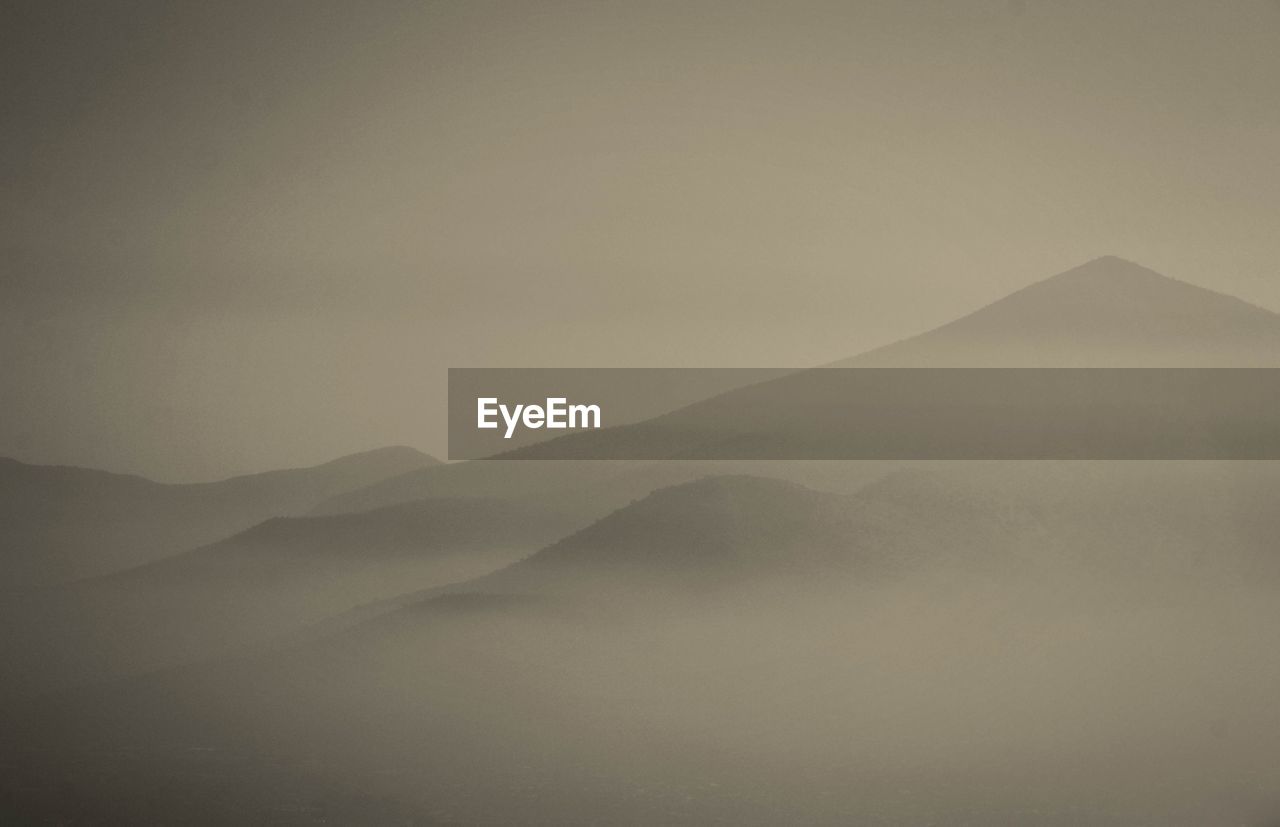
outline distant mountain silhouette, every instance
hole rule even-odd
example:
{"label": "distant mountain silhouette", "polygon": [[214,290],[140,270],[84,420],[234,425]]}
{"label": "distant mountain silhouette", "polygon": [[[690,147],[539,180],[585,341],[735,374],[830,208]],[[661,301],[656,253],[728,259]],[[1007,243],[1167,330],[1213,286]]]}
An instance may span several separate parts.
{"label": "distant mountain silhouette", "polygon": [[464,462],[415,469],[361,488],[335,495],[317,504],[310,513],[314,516],[357,512],[425,498],[445,496],[518,498],[557,489],[601,481],[637,467],[636,463],[603,461],[586,463]]}
{"label": "distant mountain silhouette", "polygon": [[[1227,295],[1178,281],[1116,256],[1105,256],[1021,289],[975,312],[926,333],[830,364],[841,367],[1280,367],[1280,315]],[[410,472],[330,499],[316,507],[316,514],[354,511],[430,496],[520,496],[550,488],[567,490],[638,469],[643,463],[576,463],[563,459],[542,463],[526,460],[469,462]],[[571,456],[563,447],[570,442],[582,446],[582,456],[598,455],[590,442],[618,440],[617,431],[575,433],[556,441],[555,457]],[[630,428],[627,435],[645,441],[644,422]],[[545,446],[534,446],[520,456],[548,455]],[[709,400],[682,410],[689,412],[701,405],[723,415]],[[712,399],[727,399],[734,391]]]}
{"label": "distant mountain silhouette", "polygon": [[[1055,400],[1030,416],[1042,397],[1014,397],[1020,407],[990,408],[990,400],[1007,390],[999,376],[972,376],[949,387],[950,423],[958,436],[952,443],[932,430],[923,436],[911,423],[932,420],[937,406],[926,387],[917,388],[892,375],[842,376],[843,384],[821,371],[801,371],[722,393],[652,419],[602,430],[581,431],[505,453],[501,457],[531,459],[769,457],[894,458],[894,431],[900,424],[906,449],[936,437],[942,458],[1024,457],[1042,444],[1072,457],[1073,442],[1062,446],[1051,434],[1092,434],[1099,456],[1115,456],[1132,447],[1134,434],[1146,434],[1156,446],[1183,446],[1183,432],[1175,422],[1166,433],[1138,428],[1168,408],[1155,392],[1123,398],[1131,380],[1113,375],[1107,405],[1079,412]],[[1132,263],[1108,256],[1035,284],[966,317],[925,334],[830,366],[835,367],[1280,367],[1280,316],[1233,298],[1172,280]],[[1214,422],[1217,395],[1173,395],[1178,412],[1190,421]],[[1069,377],[1042,376],[1046,399],[1075,401]],[[1272,456],[1272,438],[1260,431],[1246,456]],[[1192,457],[1197,445],[1211,445],[1235,435],[1213,431],[1185,444]],[[898,394],[909,408],[905,416],[893,403],[875,404]],[[1092,423],[1080,416],[1105,411],[1106,421]],[[1153,456],[1138,445],[1135,457]],[[878,435],[876,440],[859,441],[862,434]]]}
{"label": "distant mountain silhouette", "polygon": [[357,514],[324,517],[274,518],[217,543],[129,570],[12,600],[1,612],[0,663],[10,685],[58,686],[196,660],[268,640],[365,603],[381,600],[415,589],[469,580],[500,568],[531,553],[576,527],[561,514],[537,507],[499,500],[450,498],[425,500]]}
{"label": "distant mountain silhouette", "polygon": [[[1201,702],[1198,691],[1222,684],[1222,665],[1250,669],[1249,660],[1198,661],[1237,644],[1256,618],[1233,603],[1244,593],[1231,586],[1225,602],[1183,608],[1212,592],[1243,538],[1230,530],[1246,507],[1270,512],[1279,479],[1273,463],[1044,463],[967,463],[940,470],[915,467],[891,473],[849,497],[743,475],[715,476],[660,489],[498,573],[419,596],[390,601],[362,620],[244,657],[226,657],[109,686],[62,693],[46,714],[62,742],[79,745],[96,725],[105,744],[147,745],[164,762],[178,745],[220,745],[199,767],[222,773],[222,754],[244,755],[245,746],[219,741],[226,720],[238,721],[251,744],[269,736],[298,755],[328,754],[407,788],[483,803],[528,779],[527,771],[607,730],[618,734],[604,755],[644,748],[636,732],[688,733],[671,757],[714,734],[716,767],[726,760],[721,740],[735,734],[760,755],[758,727],[781,716],[811,716],[812,729],[782,727],[785,762],[817,773],[885,711],[881,743],[895,744],[923,711],[929,725],[917,729],[922,756],[934,750],[949,721],[972,733],[955,754],[964,757],[1010,715],[1037,753],[1044,747],[1043,715],[1078,714],[1053,731],[1055,746],[1103,710],[1127,724],[1139,709],[1157,732],[1167,731],[1166,709],[1147,710],[1147,701],[1169,684],[1198,690],[1175,692],[1202,726],[1223,714],[1215,696]],[[245,564],[249,583],[260,577],[254,558],[282,556],[303,572],[348,548],[368,514],[314,520],[274,520],[224,544],[101,582],[123,582],[134,574],[171,572],[180,580],[218,558],[228,574]],[[593,810],[572,794],[576,817],[548,815],[547,821],[588,821],[620,810]],[[572,779],[585,785],[598,776],[599,757],[582,759]],[[956,688],[979,701],[977,721],[956,712]],[[472,504],[475,518],[504,519],[500,504]],[[406,507],[386,511],[411,523],[430,516]],[[1244,699],[1270,710],[1267,694],[1249,688]],[[1007,785],[1003,764],[991,795],[999,802]],[[1270,555],[1274,530],[1252,538]],[[340,540],[331,550],[322,544],[328,526]],[[634,782],[632,763],[610,770]],[[1247,659],[1268,652],[1250,639]],[[399,532],[373,532],[399,547]],[[618,793],[630,808],[633,782]],[[1221,614],[1228,625],[1199,627]],[[812,746],[830,734],[831,751]],[[1088,704],[1063,701],[1085,691]],[[96,760],[120,760],[105,748]]]}
{"label": "distant mountain silhouette", "polygon": [[841,560],[856,527],[847,498],[782,481],[748,476],[717,476],[660,489],[542,551],[517,567],[527,571],[575,576],[595,568],[619,567],[684,576],[701,571],[713,576],[726,568],[801,567],[817,563],[823,567]]}
{"label": "distant mountain silhouette", "polygon": [[[1270,539],[1280,527],[1271,499],[1280,491],[1280,465],[1270,462],[1053,462],[910,463],[848,494],[816,490],[785,480],[743,475],[718,475],[660,488],[504,569],[442,590],[451,593],[582,597],[593,592],[706,591],[765,581],[869,584],[913,571],[997,572],[1007,574],[1048,565],[1046,571],[1083,570],[1127,582],[1155,571],[1192,572],[1199,568],[1274,579],[1280,572]],[[436,598],[442,589],[425,589],[352,614],[353,623]],[[873,463],[827,463],[852,473]],[[799,463],[773,463],[784,474]]]}
{"label": "distant mountain silhouette", "polygon": [[617,588],[629,591],[648,586],[680,590],[718,589],[758,578],[878,580],[930,560],[992,558],[1014,553],[1014,539],[1034,521],[1026,512],[1012,520],[1013,510],[926,471],[900,471],[852,495],[814,490],[793,482],[745,475],[715,476],[660,489],[505,569],[450,590],[506,594],[576,592]]}
{"label": "distant mountain silhouette", "polygon": [[1230,296],[1169,278],[1135,263],[1107,255],[1024,288],[970,314],[928,332],[833,364],[840,367],[1280,367],[1280,315]]}
{"label": "distant mountain silhouette", "polygon": [[[0,688],[36,677],[83,684],[15,713],[16,732],[50,730],[40,749],[4,761],[27,769],[33,755],[65,755],[49,788],[79,773],[90,790],[126,789],[149,802],[158,778],[181,791],[172,812],[200,810],[198,802],[271,785],[270,767],[324,767],[316,783],[390,792],[452,822],[602,822],[1027,823],[1060,812],[1068,820],[1121,824],[1178,822],[1178,818],[1135,818],[1116,781],[1137,780],[1168,814],[1184,809],[1175,786],[1200,785],[1204,807],[1181,821],[1212,822],[1224,800],[1270,788],[1256,770],[1273,751],[1275,675],[1271,661],[1280,463],[1130,462],[810,463],[495,461],[411,469],[313,505],[327,516],[273,520],[183,555],[42,594],[59,602],[0,619],[19,652],[0,652]],[[1105,258],[1031,287],[937,331],[849,360],[866,366],[1266,364],[1278,353],[1275,314]],[[134,677],[117,685],[81,683],[124,672]],[[1124,799],[1110,812],[1091,799]],[[286,788],[276,803],[303,802]],[[38,791],[38,768],[22,783]],[[693,800],[706,811],[672,809]]]}
{"label": "distant mountain silhouette", "polygon": [[408,447],[389,447],[344,457],[318,466],[241,476],[215,482],[165,485],[141,477],[73,467],[32,465],[0,458],[0,579],[8,591],[44,586],[130,567],[198,546],[240,531],[269,517],[302,513],[324,499],[407,471],[439,464],[437,460]]}
{"label": "distant mountain silhouette", "polygon": [[501,497],[551,509],[585,525],[660,489],[710,476],[751,475],[797,482],[816,489],[852,493],[893,468],[891,464],[867,462],[855,465],[822,461],[781,463],[769,461],[673,461],[653,462],[596,460],[566,461],[490,461],[457,463],[414,471],[329,500],[314,508],[313,515],[356,513],[371,507],[387,507],[383,502],[397,503],[442,496]]}
{"label": "distant mountain silhouette", "polygon": [[567,527],[562,516],[517,502],[475,498],[431,498],[363,512],[329,516],[275,517],[216,544],[152,564],[146,570],[173,572],[181,566],[202,563],[224,565],[232,556],[248,555],[246,562],[263,563],[265,555],[279,556],[290,553],[306,555],[316,560],[332,554],[362,564],[377,558],[405,554],[416,555],[425,550],[459,551],[486,550],[534,542]]}

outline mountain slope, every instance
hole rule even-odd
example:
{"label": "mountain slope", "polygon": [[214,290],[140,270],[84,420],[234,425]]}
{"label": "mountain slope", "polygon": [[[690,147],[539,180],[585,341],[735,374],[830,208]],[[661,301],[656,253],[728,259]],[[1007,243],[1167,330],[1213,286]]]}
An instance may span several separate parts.
{"label": "mountain slope", "polygon": [[891,467],[870,462],[853,467],[823,461],[782,463],[766,461],[605,461],[496,461],[462,462],[414,471],[322,502],[310,512],[314,515],[351,513],[429,497],[454,496],[511,498],[547,506],[589,523],[655,490],[708,476],[743,474],[779,478],[826,490],[853,492]]}
{"label": "mountain slope", "polygon": [[[914,571],[1004,575],[1040,570],[1052,577],[1067,571],[1131,584],[1136,576],[1158,593],[1164,576],[1208,575],[1273,580],[1280,575],[1270,539],[1279,528],[1273,502],[1280,493],[1280,464],[1271,462],[1158,461],[1117,463],[1104,461],[994,462],[908,463],[849,494],[821,491],[783,480],[740,475],[720,475],[662,487],[504,569],[443,590],[455,594],[571,596],[651,590],[700,594],[761,582],[846,585],[877,582]],[[353,616],[353,622],[428,601],[442,592],[437,589],[402,596]],[[873,463],[828,463],[855,468]]]}
{"label": "mountain slope", "polygon": [[425,498],[442,496],[525,497],[541,492],[605,480],[639,464],[616,462],[559,463],[460,462],[417,469],[356,489],[336,495],[318,503],[310,512],[315,516],[357,512]]}
{"label": "mountain slope", "polygon": [[[1127,367],[1280,367],[1280,315],[1229,296],[1172,279],[1114,256],[1105,256],[1031,285],[962,318],[915,337],[833,363],[831,367]],[[548,456],[547,447],[533,447],[518,462],[470,462],[417,471],[330,499],[317,507],[317,513],[341,513],[429,496],[460,494],[504,495],[504,489],[522,486],[522,493],[551,488],[569,489],[639,468],[637,464],[602,467],[604,463],[532,462],[530,456]],[[754,411],[762,422],[770,416],[755,403],[791,401],[791,394],[770,393],[767,382],[763,388],[728,392],[683,409],[663,420],[664,425],[717,432],[729,411]],[[571,443],[581,446],[580,456],[602,456],[594,441],[633,438],[643,447],[630,456],[679,456],[683,446],[673,444],[668,454],[650,446],[645,422],[623,429],[572,434],[555,441],[557,458],[575,455],[565,447]],[[804,378],[789,377],[776,381],[804,383]]]}
{"label": "mountain slope", "polygon": [[1280,315],[1227,295],[1178,281],[1124,259],[1108,255],[1023,288],[975,312],[926,333],[835,363],[834,367],[1262,367],[1280,366]]}
{"label": "mountain slope", "polygon": [[[738,474],[681,482],[679,476],[714,464],[665,464],[494,462],[415,471],[345,501],[491,491],[601,507],[624,496],[638,499],[497,573],[384,604],[365,622],[249,658],[227,658],[76,695],[46,712],[56,772],[84,775],[89,790],[191,788],[193,778],[213,778],[224,799],[226,755],[256,767],[325,766],[334,781],[392,795],[452,822],[853,823],[1027,824],[1060,815],[1071,823],[1136,824],[1264,823],[1274,811],[1277,671],[1273,652],[1277,463],[971,463],[915,465],[846,496]],[[1077,313],[1115,358],[1267,358],[1274,317],[1105,262],[1034,288],[978,319],[876,356],[905,366],[962,356],[974,360],[1080,358],[1079,347],[1056,316]],[[138,616],[129,588],[112,605],[129,607],[109,633],[122,640],[142,629],[185,648],[193,639],[186,603],[256,626],[262,622],[216,583],[261,583],[259,611],[278,598],[337,604],[366,569],[408,588],[412,580],[380,562],[408,560],[404,541],[440,530],[469,507],[449,499],[446,512],[417,519],[412,507],[324,520],[274,520],[209,549],[100,582],[139,583],[177,600]],[[1121,283],[1098,286],[1098,313],[1072,307],[1083,282],[1119,272]],[[120,756],[145,753],[153,762],[131,779]],[[1157,806],[1135,812],[1122,800],[1132,785]],[[187,617],[173,632],[146,628],[168,617]],[[502,513],[475,507],[479,522],[502,524]],[[198,583],[214,583],[210,598],[190,597]],[[779,474],[791,474],[801,463],[777,463]]]}
{"label": "mountain slope", "polygon": [[853,495],[817,491],[792,482],[744,475],[716,476],[662,488],[501,571],[449,590],[457,592],[590,595],[595,592],[706,592],[769,581],[811,585],[825,581],[876,581],[917,567],[923,561],[963,560],[975,568],[1016,555],[1021,535],[1035,520],[1015,507],[1001,508],[959,481],[937,479],[925,470],[897,472]]}
{"label": "mountain slope", "polygon": [[[1082,796],[1061,791],[1063,749],[1075,771],[1117,751],[1122,765],[1139,743],[1144,759],[1200,754],[1168,720],[1192,721],[1210,755],[1228,755],[1210,724],[1231,715],[1229,734],[1249,753],[1229,766],[1232,779],[1265,752],[1250,736],[1274,724],[1275,673],[1265,656],[1276,613],[1269,587],[1248,592],[1221,570],[1240,538],[1228,534],[1234,493],[1278,480],[1267,464],[984,463],[940,471],[895,472],[848,497],[772,480],[725,475],[664,488],[498,573],[408,603],[349,629],[248,658],[229,658],[74,696],[83,724],[63,706],[46,713],[76,751],[96,726],[106,747],[84,758],[111,766],[125,748],[164,757],[170,743],[211,749],[192,763],[218,773],[220,755],[248,756],[268,767],[322,756],[336,777],[431,807],[447,801],[451,821],[502,822],[535,812],[547,823],[608,821],[618,813],[668,823],[673,798],[707,808],[682,820],[774,823],[855,778],[870,777],[844,807],[820,808],[814,822],[840,823],[851,813],[900,814],[886,823],[1028,823],[1039,810],[1009,805],[1008,761],[955,783],[961,800],[923,816],[915,809],[922,771],[950,779],[981,750],[1026,761],[1055,811]],[[908,802],[878,802],[886,753],[901,757]],[[778,793],[772,778],[819,778],[790,791],[783,808],[760,815]],[[1178,539],[1211,553],[1203,570],[1176,554]],[[1099,820],[1076,808],[1071,817],[1104,823],[1172,823],[1166,820]],[[249,536],[293,537],[278,520]],[[973,788],[980,788],[992,815],[971,808]],[[1106,789],[1114,768],[1104,767],[1094,789]],[[692,775],[684,762],[692,749],[702,758]]]}
{"label": "mountain slope", "polygon": [[[1130,262],[1108,256],[1033,285],[947,326],[829,367],[1280,367],[1280,316],[1224,295],[1172,280]],[[649,458],[874,456],[881,447],[890,452],[897,423],[917,444],[922,437],[909,424],[934,414],[937,401],[892,374],[842,375],[850,381],[844,386],[819,370],[799,372],[722,393],[664,415],[633,424],[574,433],[512,451],[501,456],[526,459]],[[951,411],[957,430],[969,436],[957,441],[958,457],[945,454],[953,447],[939,436],[939,457],[960,458],[995,456],[1010,446],[1037,446],[1044,437],[1037,416],[1061,417],[1048,422],[1051,434],[1100,426],[1074,421],[1071,405],[1061,405],[1023,418],[1008,407],[986,408],[1001,391],[998,377],[948,377]],[[1147,397],[1116,399],[1115,417],[1150,417]],[[886,434],[884,442],[860,444],[858,433]],[[1212,415],[1213,396],[1186,399],[1206,402],[1204,416]],[[1045,378],[1047,393],[1070,392]],[[878,404],[888,398],[901,400],[909,409]],[[997,431],[989,424],[996,414],[1008,414]],[[1026,399],[1026,406],[1034,410],[1036,399]],[[1188,409],[1191,420],[1202,412]],[[866,423],[861,432],[850,423]],[[1025,422],[1028,431],[1014,434]]]}
{"label": "mountain slope", "polygon": [[274,518],[218,543],[133,569],[10,600],[0,611],[0,672],[8,689],[25,688],[26,692],[122,675],[195,660],[262,643],[357,606],[412,591],[475,578],[510,564],[576,527],[562,515],[542,508],[497,500],[431,499],[364,513],[328,517]]}
{"label": "mountain slope", "polygon": [[409,448],[390,447],[345,457],[318,466],[242,476],[215,482],[187,484],[161,484],[140,477],[72,467],[32,465],[0,458],[0,577],[9,591],[49,585],[130,567],[216,540],[253,525],[268,517],[301,513],[323,499],[439,461]]}

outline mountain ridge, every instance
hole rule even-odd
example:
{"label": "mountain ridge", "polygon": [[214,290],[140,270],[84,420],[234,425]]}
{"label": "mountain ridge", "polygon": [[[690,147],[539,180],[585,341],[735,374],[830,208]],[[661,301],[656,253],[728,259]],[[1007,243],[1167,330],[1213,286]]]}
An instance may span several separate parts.
{"label": "mountain ridge", "polygon": [[1038,367],[1216,367],[1280,366],[1280,314],[1231,295],[1172,278],[1124,258],[1106,255],[1029,284],[956,319],[923,332],[832,363],[828,367],[893,367],[897,366],[982,367],[1013,366]]}
{"label": "mountain ridge", "polygon": [[320,463],[236,474],[209,480],[179,481],[157,480],[140,473],[128,472],[64,463],[45,463],[31,462],[9,456],[0,456],[0,467],[37,469],[110,478],[134,480],[156,486],[175,488],[182,487],[214,486],[239,481],[246,481],[356,465],[372,460],[380,460],[390,462],[397,460],[422,462],[427,467],[446,464],[434,456],[407,445],[388,445],[344,455]]}
{"label": "mountain ridge", "polygon": [[[976,310],[930,330],[824,365],[828,367],[1087,367],[1139,366],[1158,367],[1223,367],[1280,366],[1280,314],[1232,296],[1172,278],[1125,259],[1107,255],[1028,284]],[[467,494],[475,494],[510,486],[507,472],[494,468],[500,461],[489,460],[409,472],[322,502],[312,510],[317,514],[359,510],[449,492],[465,478]],[[1162,298],[1152,301],[1141,318],[1159,317],[1152,335],[1133,336],[1133,308],[1142,308],[1141,297],[1154,293]],[[566,468],[527,469],[528,490],[541,490],[540,472],[567,476],[568,461],[558,460]],[[1086,304],[1107,319],[1104,325],[1079,325],[1079,304],[1092,296]],[[1023,314],[1029,301],[1034,309],[1029,321],[1008,320],[1009,313]],[[515,474],[532,460],[502,463]],[[577,473],[599,479],[595,469],[585,465]],[[486,473],[503,481],[476,484]],[[994,326],[993,331],[973,333],[973,325]],[[1105,298],[1119,286],[1121,303]],[[1072,315],[1064,316],[1063,307],[1076,307]],[[1207,313],[1195,311],[1207,304]]]}
{"label": "mountain ridge", "polygon": [[[896,471],[850,495],[822,491],[791,481],[746,474],[720,474],[661,488],[500,570],[443,591],[447,593],[549,594],[587,584],[587,590],[608,592],[614,587],[704,592],[758,579],[811,584],[849,579],[877,580],[910,570],[945,548],[1001,558],[1016,552],[1011,539],[1034,521],[1028,514],[1014,520],[984,500],[925,470]],[[936,519],[925,513],[945,499],[947,506]],[[921,503],[912,498],[925,485],[932,493]]]}
{"label": "mountain ridge", "polygon": [[9,589],[37,588],[124,569],[220,539],[271,517],[293,515],[344,491],[361,488],[383,479],[440,462],[411,448],[393,446],[338,458],[317,466],[271,471],[200,483],[162,483],[136,475],[71,466],[36,465],[9,458],[0,459],[0,538],[0,574]]}

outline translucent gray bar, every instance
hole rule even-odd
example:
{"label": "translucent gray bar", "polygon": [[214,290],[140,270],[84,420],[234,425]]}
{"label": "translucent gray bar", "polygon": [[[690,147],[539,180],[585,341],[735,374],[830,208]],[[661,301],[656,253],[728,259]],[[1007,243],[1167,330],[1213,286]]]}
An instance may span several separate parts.
{"label": "translucent gray bar", "polygon": [[[1037,369],[997,368],[841,369],[451,369],[449,375],[449,452],[452,459],[1231,459],[1280,459],[1280,369]],[[592,418],[555,416],[561,405],[581,411],[598,407],[598,429]],[[487,404],[498,427],[479,428],[481,399],[496,400]],[[548,421],[577,427],[547,428]]]}

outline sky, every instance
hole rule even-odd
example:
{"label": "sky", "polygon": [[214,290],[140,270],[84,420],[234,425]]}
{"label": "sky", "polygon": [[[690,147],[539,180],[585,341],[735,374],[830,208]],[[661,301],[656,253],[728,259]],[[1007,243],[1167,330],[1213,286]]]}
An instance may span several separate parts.
{"label": "sky", "polygon": [[393,442],[444,453],[445,371],[450,366],[800,366],[828,362],[929,328],[1096,256],[1118,254],[1170,275],[1280,311],[1280,2],[1127,2],[579,2],[22,2],[0,7],[0,317],[0,455],[189,481],[316,462]]}

